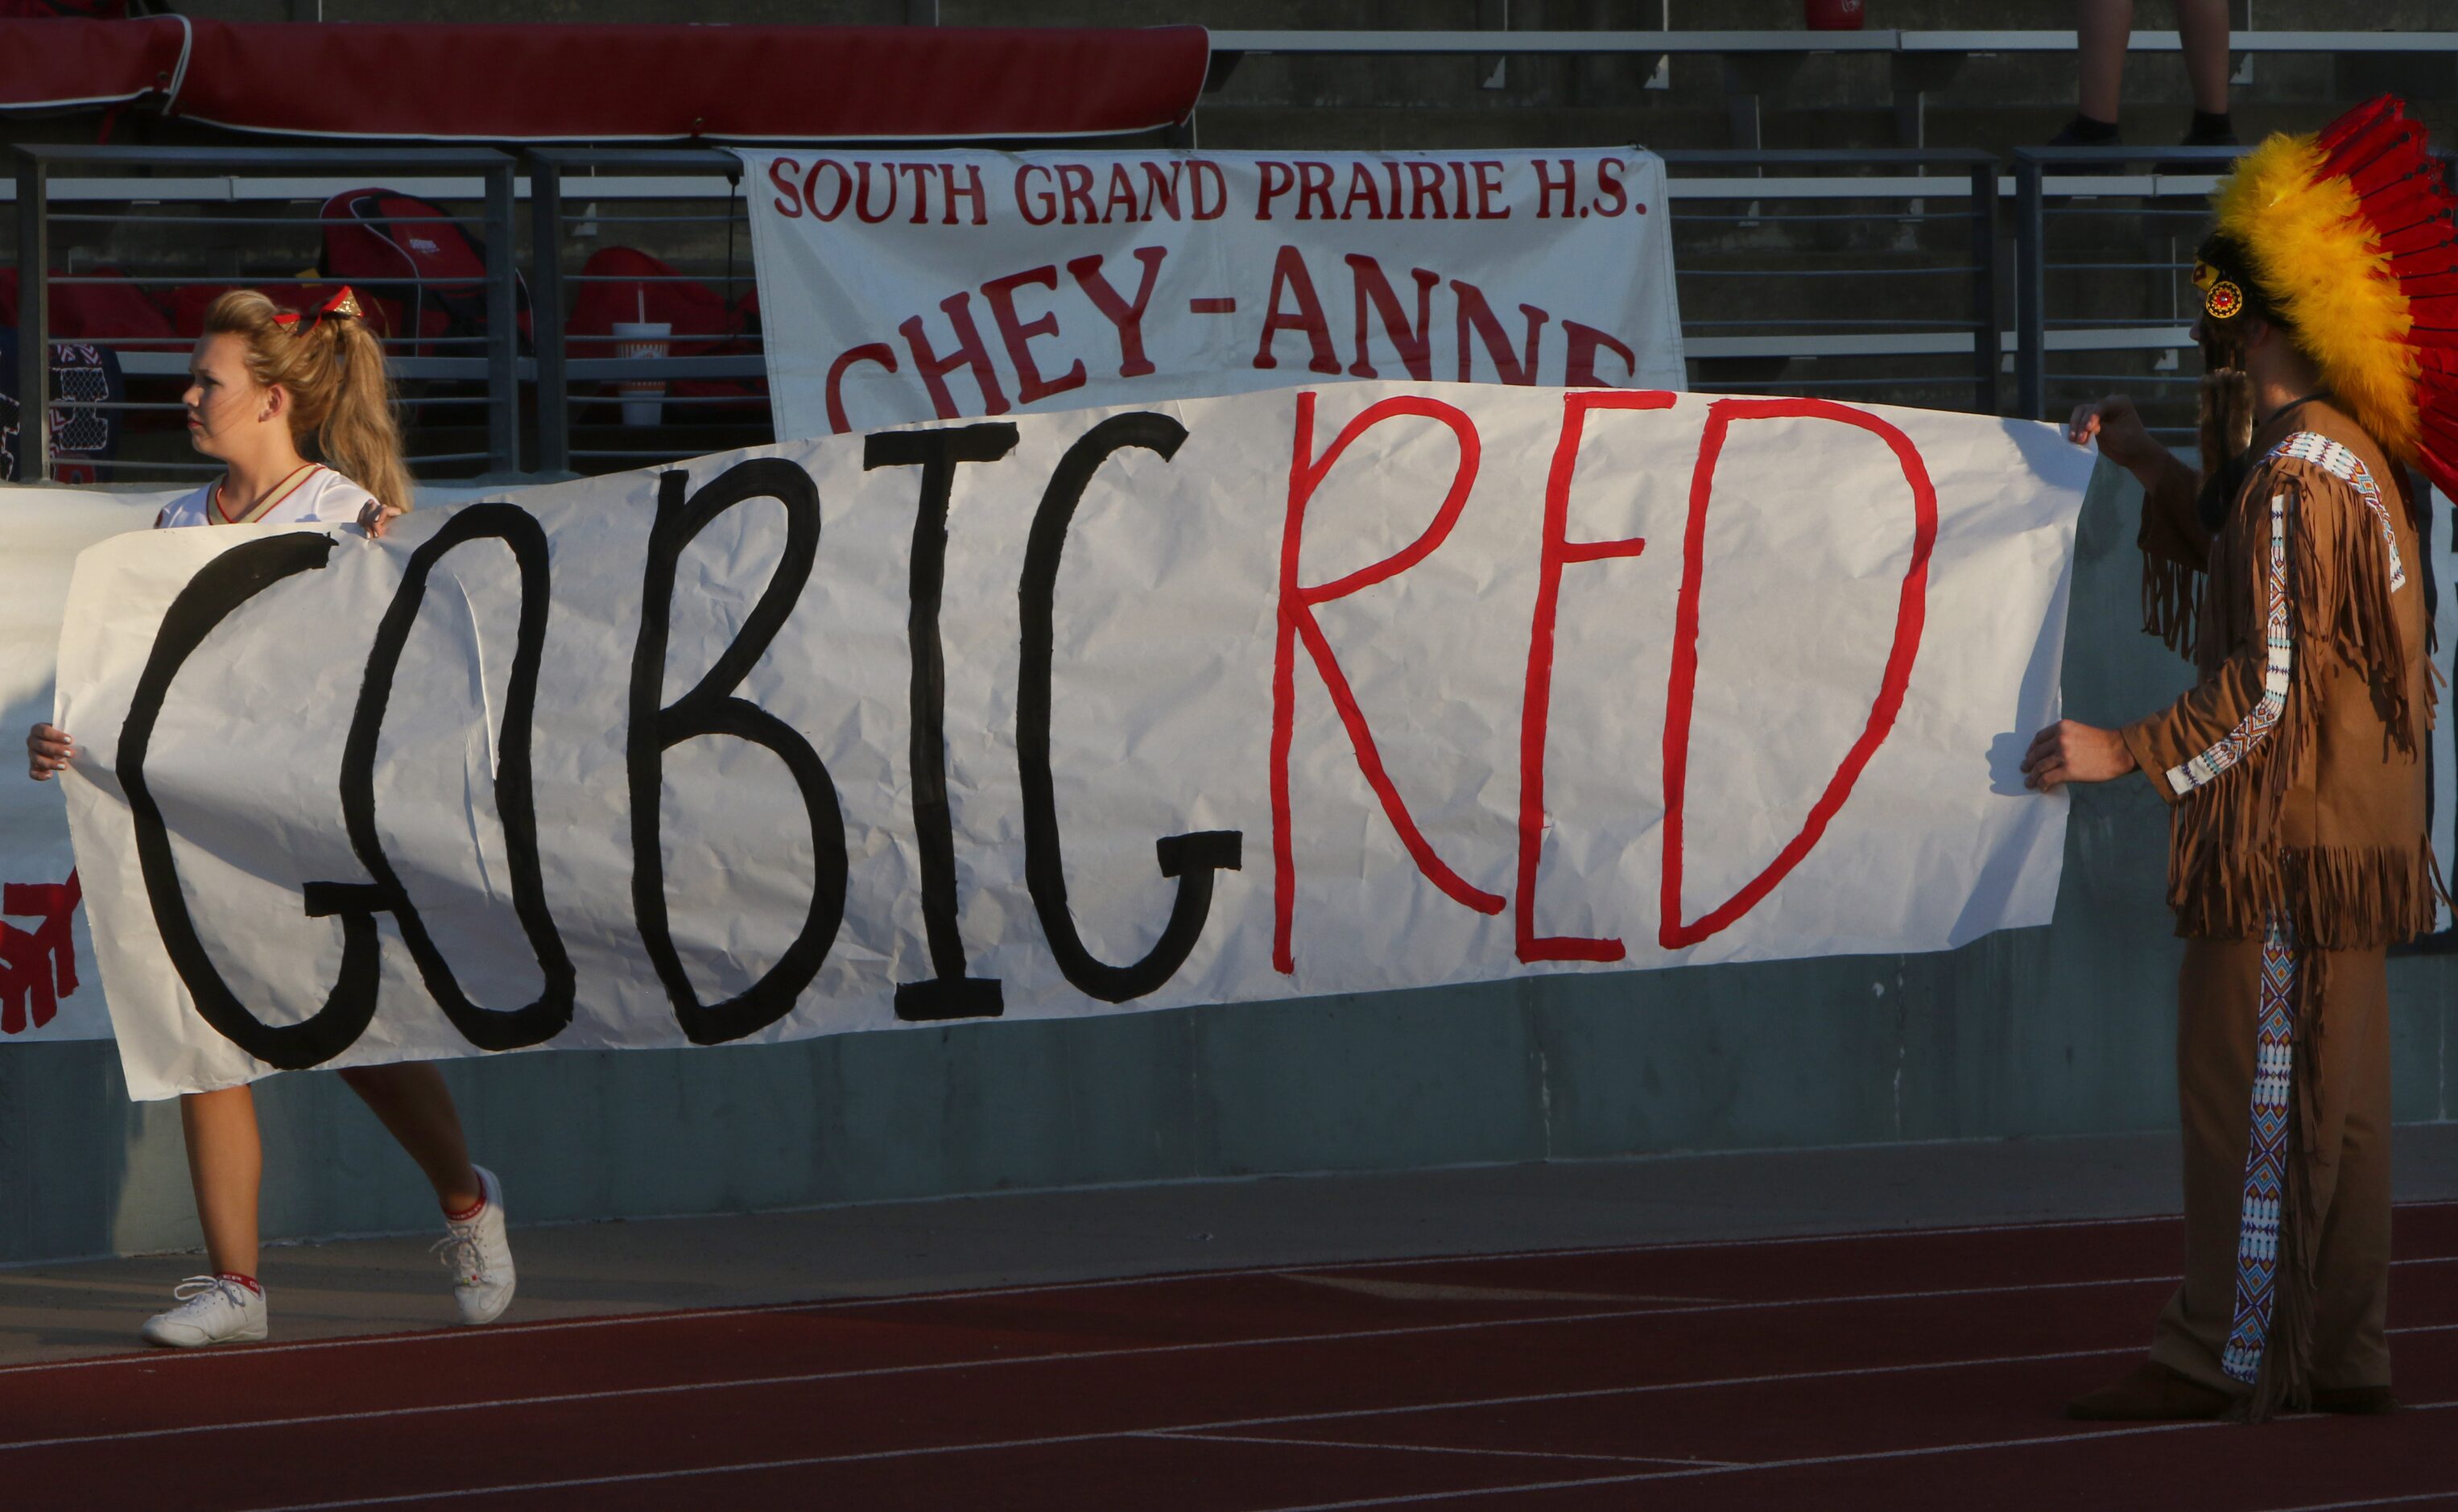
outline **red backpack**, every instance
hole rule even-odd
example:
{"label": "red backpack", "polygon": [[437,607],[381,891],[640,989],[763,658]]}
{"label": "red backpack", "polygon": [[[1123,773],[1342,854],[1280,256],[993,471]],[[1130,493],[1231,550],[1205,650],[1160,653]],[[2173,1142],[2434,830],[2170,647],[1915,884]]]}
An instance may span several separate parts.
{"label": "red backpack", "polygon": [[[363,300],[376,300],[384,328],[415,342],[416,356],[479,356],[481,350],[464,339],[439,344],[440,340],[486,335],[486,261],[484,246],[434,203],[386,188],[365,188],[334,195],[319,213],[323,226],[323,273],[331,280],[351,285]],[[521,347],[527,349],[532,329],[527,285],[515,277],[515,311]]]}

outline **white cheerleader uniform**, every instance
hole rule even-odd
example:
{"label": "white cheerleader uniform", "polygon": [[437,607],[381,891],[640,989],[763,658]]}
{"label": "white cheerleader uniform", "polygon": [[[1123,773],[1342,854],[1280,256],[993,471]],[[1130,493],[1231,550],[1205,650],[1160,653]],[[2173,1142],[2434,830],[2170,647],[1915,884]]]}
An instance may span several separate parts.
{"label": "white cheerleader uniform", "polygon": [[219,480],[174,501],[157,515],[156,528],[230,524],[270,524],[314,522],[356,523],[374,497],[367,491],[322,464],[307,463],[273,489],[255,508],[234,515],[223,512]]}

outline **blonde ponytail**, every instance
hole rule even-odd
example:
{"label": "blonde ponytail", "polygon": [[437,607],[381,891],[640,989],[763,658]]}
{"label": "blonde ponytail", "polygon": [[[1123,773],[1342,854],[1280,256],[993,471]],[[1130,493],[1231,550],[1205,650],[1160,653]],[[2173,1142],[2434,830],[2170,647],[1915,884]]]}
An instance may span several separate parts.
{"label": "blonde ponytail", "polygon": [[406,512],[413,505],[413,485],[403,457],[393,394],[379,340],[361,319],[328,319],[302,339],[303,343],[326,340],[332,350],[331,364],[339,374],[331,401],[317,426],[317,443],[323,459],[394,512]]}
{"label": "blonde ponytail", "polygon": [[282,313],[260,291],[236,289],[218,298],[207,309],[203,328],[208,335],[234,334],[245,339],[247,369],[260,385],[282,387],[290,398],[289,422],[295,445],[354,483],[393,512],[406,512],[413,505],[413,485],[403,456],[393,394],[378,337],[358,318],[337,314],[282,320]]}

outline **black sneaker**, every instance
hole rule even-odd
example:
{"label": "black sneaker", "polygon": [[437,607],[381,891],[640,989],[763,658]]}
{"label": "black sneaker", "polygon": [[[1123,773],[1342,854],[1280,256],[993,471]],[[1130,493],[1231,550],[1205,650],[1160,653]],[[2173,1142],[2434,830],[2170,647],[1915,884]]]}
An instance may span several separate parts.
{"label": "black sneaker", "polygon": [[2052,147],[2088,147],[2120,145],[2123,141],[2117,123],[2101,121],[2077,114],[2046,145]]}
{"label": "black sneaker", "polygon": [[2212,114],[2197,110],[2192,124],[2179,145],[2190,147],[2231,147],[2242,145],[2233,129],[2231,116],[2225,114]]}

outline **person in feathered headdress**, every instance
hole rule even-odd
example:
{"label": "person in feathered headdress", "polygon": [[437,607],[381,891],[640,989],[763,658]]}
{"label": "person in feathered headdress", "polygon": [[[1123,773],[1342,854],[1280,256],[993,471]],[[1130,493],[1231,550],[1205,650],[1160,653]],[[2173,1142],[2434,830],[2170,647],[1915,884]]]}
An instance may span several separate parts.
{"label": "person in feathered headdress", "polygon": [[2158,1319],[2149,1359],[2115,1384],[2073,1401],[2072,1415],[2094,1419],[2264,1418],[2287,1407],[2366,1413],[2391,1409],[2385,1326],[2389,1219],[2385,947],[2431,929],[2440,880],[2427,841],[2425,737],[2433,708],[2413,466],[2458,493],[2458,236],[2443,174],[2397,101],[2384,96],[2312,135],[2274,135],[2245,156],[2213,195],[2217,219],[2193,271],[2206,367],[2202,476],[2155,443],[2122,396],[2077,408],[2069,429],[2142,481],[2145,628],[2194,658],[2199,681],[2170,707],[2116,731],[2064,720],[2037,735],[2024,766],[2037,789],[2141,773],[2172,810],[2168,898],[2187,944],[2180,980],[2177,1055],[2185,1158],[2186,1278]]}

